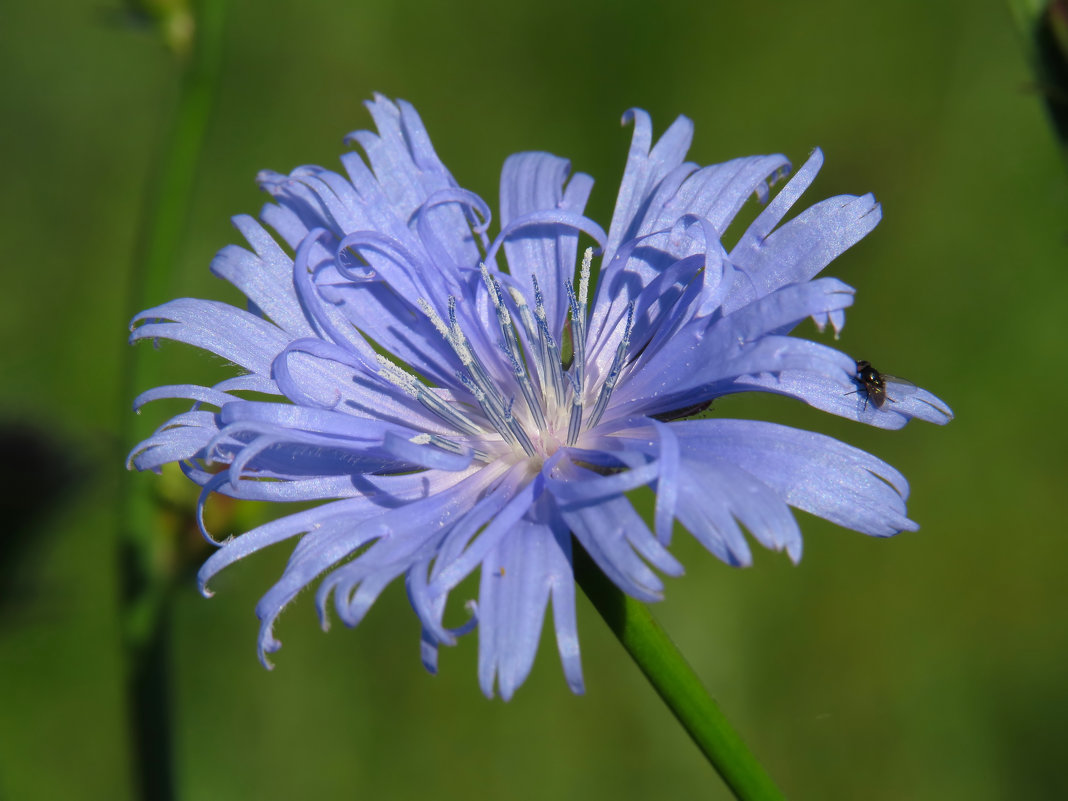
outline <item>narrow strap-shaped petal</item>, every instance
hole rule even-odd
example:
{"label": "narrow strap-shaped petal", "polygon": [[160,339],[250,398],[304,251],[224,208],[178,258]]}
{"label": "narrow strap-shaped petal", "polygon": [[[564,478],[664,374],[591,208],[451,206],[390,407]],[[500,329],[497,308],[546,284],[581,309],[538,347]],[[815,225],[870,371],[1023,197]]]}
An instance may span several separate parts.
{"label": "narrow strap-shaped petal", "polygon": [[[769,336],[717,352],[713,349],[688,355],[697,368],[660,372],[658,382],[642,385],[641,391],[631,387],[630,398],[610,407],[614,415],[625,417],[638,414],[657,416],[696,406],[722,396],[765,386],[782,394],[790,394],[786,389],[778,390],[771,376],[791,374],[821,376],[830,381],[847,381],[854,368],[854,362],[840,351],[818,343],[793,337]],[[797,396],[808,404],[808,397]],[[646,377],[640,374],[635,379]]]}
{"label": "narrow strap-shaped petal", "polygon": [[682,163],[692,140],[693,124],[687,117],[679,116],[653,147],[652,120],[644,110],[631,109],[623,115],[623,124],[633,122],[634,130],[623,177],[618,194],[604,251],[602,264],[610,263],[621,244],[637,235],[644,207],[662,179]]}
{"label": "narrow strap-shaped petal", "polygon": [[[338,499],[362,495],[364,491],[354,480],[352,474],[331,476],[316,476],[312,478],[263,481],[242,480],[235,483],[225,482],[213,489],[214,493],[243,500],[283,502],[294,502]],[[199,485],[203,486],[220,474],[207,472],[187,463],[181,463],[181,467],[186,476]]]}
{"label": "narrow strap-shaped petal", "polygon": [[[531,152],[508,156],[503,167],[500,182],[500,210],[502,230],[529,213],[557,209],[582,214],[593,184],[591,177],[580,173],[568,180],[570,165],[568,161],[547,153]],[[522,287],[529,284],[531,275],[535,276],[544,296],[546,319],[555,337],[562,328],[567,308],[567,299],[563,291],[563,285],[572,283],[575,272],[578,236],[575,230],[557,226],[538,226],[526,228],[503,244],[510,272]]]}
{"label": "narrow strap-shaped petal", "polygon": [[838,374],[815,373],[793,370],[786,370],[775,375],[750,375],[740,376],[734,380],[738,392],[757,390],[795,397],[816,408],[882,429],[900,429],[913,418],[940,425],[944,425],[953,419],[953,412],[941,399],[924,389],[915,387],[906,395],[898,396],[892,387],[888,391],[888,400],[880,409],[867,401],[864,391],[853,379],[854,367],[850,361]]}
{"label": "narrow strap-shaped petal", "polygon": [[678,450],[676,481],[677,497],[676,510],[679,519],[696,538],[717,556],[732,565],[749,565],[751,556],[735,520],[745,526],[758,542],[771,549],[784,550],[796,561],[801,554],[801,536],[797,523],[779,492],[717,450],[690,442],[692,429],[675,423],[654,425],[620,433],[620,447],[640,448],[651,453],[664,451],[664,429],[669,429]]}
{"label": "narrow strap-shaped petal", "polygon": [[730,259],[744,271],[749,281],[739,282],[724,305],[725,312],[729,312],[760,296],[786,285],[811,280],[832,261],[874,229],[882,217],[880,207],[871,194],[860,197],[845,195],[825,200],[810,207],[770,234],[759,239],[746,235],[731,252]]}
{"label": "narrow strap-shaped petal", "polygon": [[198,572],[198,580],[201,592],[206,596],[213,595],[207,585],[214,576],[224,568],[253,553],[289,538],[321,527],[327,523],[343,516],[350,523],[360,518],[361,514],[377,511],[374,499],[367,497],[357,497],[319,506],[274,520],[229,540],[205,562]]}
{"label": "narrow strap-shaped petal", "polygon": [[659,437],[659,449],[658,456],[659,470],[654,519],[655,524],[654,529],[659,541],[665,545],[670,544],[678,497],[678,488],[680,465],[680,445],[674,431],[670,426],[654,421],[653,426]]}
{"label": "narrow strap-shaped petal", "polygon": [[[432,581],[433,589],[438,592],[445,591],[454,587],[467,576],[526,513],[544,490],[544,483],[541,474],[511,490],[511,497],[498,514],[478,535],[461,554],[440,569]],[[521,469],[526,470],[525,465],[520,465]]]}
{"label": "narrow strap-shaped petal", "polygon": [[[643,557],[662,571],[671,575],[681,574],[682,566],[661,545],[624,495],[620,494],[613,498],[601,499],[585,505],[574,504],[560,507],[560,514],[590,555],[624,591],[641,600],[657,600],[663,588],[661,581],[645,563]],[[589,478],[589,471],[563,461],[558,468],[563,476],[571,475],[578,481]]]}
{"label": "narrow strap-shaped petal", "polygon": [[175,424],[173,420],[150,437],[138,444],[128,455],[127,464],[141,471],[148,470],[157,471],[165,465],[198,457],[217,433],[213,420],[214,416],[209,412],[201,412],[205,420],[204,425]]}
{"label": "narrow strap-shaped petal", "polygon": [[551,522],[553,536],[558,549],[550,552],[554,563],[558,552],[563,561],[560,565],[552,567],[551,594],[554,627],[559,655],[567,684],[573,693],[584,694],[584,685],[579,644],[573,571],[572,539],[568,527],[555,515]]}
{"label": "narrow strap-shaped petal", "polygon": [[918,528],[906,515],[905,501],[908,496],[908,485],[903,475],[889,465],[865,452],[822,435],[765,422],[725,420],[701,420],[672,423],[693,459],[704,459],[713,454],[741,468],[775,489],[787,503],[848,528],[879,537]]}
{"label": "narrow strap-shaped petal", "polygon": [[748,198],[754,195],[766,200],[768,192],[768,183],[790,168],[790,162],[782,155],[743,157],[720,164],[704,167],[688,175],[679,186],[657,193],[652,199],[638,234],[669,227],[682,216],[689,215],[707,220],[716,230],[722,233]]}
{"label": "narrow strap-shaped petal", "polygon": [[[348,136],[363,148],[379,185],[388,201],[385,205],[406,221],[437,191],[456,186],[456,182],[437,156],[424,126],[413,106],[402,100],[395,103],[377,94],[374,101],[366,104],[378,128],[377,135],[364,130]],[[450,250],[453,264],[477,265],[478,250],[469,219],[460,207],[450,204],[435,206],[427,212],[426,218],[438,241]]]}
{"label": "narrow strap-shaped petal", "polygon": [[617,498],[594,508],[586,507],[570,511],[561,511],[562,516],[578,540],[606,575],[625,592],[633,597],[646,601],[657,601],[662,599],[663,583],[635,552],[626,537],[626,530],[633,512],[625,498]]}
{"label": "narrow strap-shaped petal", "polygon": [[[227,550],[241,542],[240,537],[213,556],[201,570],[202,583],[225,565],[248,553],[250,548],[263,547],[276,537],[307,531],[296,547],[282,576],[257,604],[257,615],[262,622],[259,641],[261,661],[270,668],[266,655],[277,650],[281,645],[273,636],[273,623],[284,607],[305,587],[330,566],[341,563],[354,552],[371,542],[375,543],[355,560],[334,571],[321,585],[316,599],[321,608],[330,590],[348,573],[368,565],[357,580],[369,579],[368,586],[359,598],[350,598],[348,587],[337,600],[338,613],[348,625],[355,625],[373,598],[390,582],[420,558],[420,550],[437,535],[432,522],[439,513],[441,504],[450,502],[450,488],[458,482],[453,476],[431,473],[413,477],[398,477],[393,481],[381,482],[382,486],[395,488],[410,501],[414,491],[423,501],[419,503],[398,503],[398,496],[391,494],[379,496],[370,492],[361,497],[337,502],[318,509],[339,511],[315,525],[314,517],[300,518],[298,526],[265,533],[246,545],[240,552],[224,557]],[[407,561],[395,553],[382,560],[380,545],[385,541],[390,546],[399,546]],[[410,536],[389,536],[393,531],[409,533]]]}
{"label": "narrow strap-shaped petal", "polygon": [[280,329],[257,316],[221,302],[186,298],[175,300],[142,312],[133,319],[130,341],[162,338],[186,343],[218,355],[262,376],[269,375],[271,361],[287,344],[288,338]]}
{"label": "narrow strap-shaped petal", "polygon": [[823,165],[823,154],[819,148],[815,148],[805,163],[776,194],[739,239],[736,248],[742,251],[751,246],[758,246],[782,220],[785,215],[810,185]]}
{"label": "narrow strap-shaped petal", "polygon": [[[659,474],[659,464],[654,460],[628,470],[607,475],[588,474],[578,482],[570,472],[561,471],[562,478],[546,477],[546,485],[561,508],[566,509],[584,507],[599,501],[619,496],[623,493],[653,483]],[[583,458],[585,452],[572,448],[569,456],[572,462],[590,463]]]}
{"label": "narrow strap-shaped petal", "polygon": [[[615,406],[621,408],[626,397],[655,399],[666,394],[678,394],[706,384],[729,372],[731,360],[755,348],[772,351],[771,358],[775,359],[774,346],[763,342],[771,333],[789,328],[817,311],[846,308],[853,303],[852,288],[834,279],[825,278],[802,284],[788,286],[708,326],[698,320],[683,328],[672,338],[664,340],[659,351],[642,353],[641,367],[622,380],[620,386],[627,394],[619,393]],[[796,352],[794,343],[804,343],[803,340],[774,340],[783,347],[782,356],[789,356]],[[783,369],[801,366],[782,359],[776,364],[765,356],[766,369]]]}
{"label": "narrow strap-shaped petal", "polygon": [[487,697],[493,697],[495,678],[503,700],[509,700],[518,686],[525,680],[533,664],[550,595],[552,554],[558,546],[547,527],[521,520],[513,527],[513,535],[503,539],[487,555],[481,566],[478,672],[480,688]]}
{"label": "narrow strap-shaped petal", "polygon": [[211,263],[211,271],[234,285],[260,310],[277,325],[294,336],[305,336],[311,334],[312,330],[302,310],[294,289],[292,276],[293,262],[258,222],[246,215],[237,215],[232,221],[256,252],[251,252],[235,245],[229,245],[220,250]]}
{"label": "narrow strap-shaped petal", "polygon": [[159,386],[143,392],[134,399],[133,406],[134,410],[138,411],[146,404],[156,400],[165,399],[186,399],[195,401],[199,403],[206,403],[219,407],[238,398],[216,389],[190,384]]}

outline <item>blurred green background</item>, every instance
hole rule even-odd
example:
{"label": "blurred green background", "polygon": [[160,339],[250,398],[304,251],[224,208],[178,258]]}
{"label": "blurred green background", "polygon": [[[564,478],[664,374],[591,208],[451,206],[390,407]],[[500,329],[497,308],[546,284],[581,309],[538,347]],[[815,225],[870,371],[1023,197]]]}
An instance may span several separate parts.
{"label": "blurred green background", "polygon": [[[996,3],[945,2],[761,4],[547,0],[536,4],[234,0],[227,14],[222,82],[174,275],[154,304],[180,294],[238,300],[207,268],[214,251],[238,239],[227,218],[260,209],[255,172],[312,163],[336,166],[343,133],[371,125],[359,102],[376,90],[414,102],[452,174],[495,206],[498,170],[506,154],[526,149],[552,150],[599,180],[589,210],[607,225],[631,133],[617,122],[631,105],[650,110],[659,133],[681,112],[697,122],[691,158],[703,164],[755,153],[784,152],[798,164],[819,144],[827,163],[805,204],[833,194],[872,191],[884,205],[884,223],[828,270],[859,289],[840,347],[941,394],[958,416],[945,430],[915,422],[902,432],[872,431],[775,398],[730,398],[716,413],[768,417],[832,434],[889,460],[913,482],[910,510],[922,531],[879,542],[804,516],[805,558],[796,568],[783,555],[759,553],[753,570],[732,570],[681,537],[674,548],[688,569],[654,610],[772,775],[791,799],[1047,799],[1068,797],[1063,751],[1068,739],[1068,641],[1064,522],[1068,181],[1007,9]],[[130,396],[121,381],[137,235],[149,182],[175,104],[179,70],[149,30],[132,25],[114,2],[6,3],[0,25],[0,145],[7,187],[0,195],[0,239],[6,248],[0,304],[3,529],[0,550],[0,799],[131,799],[118,608],[117,533],[122,483],[168,481],[120,471]],[[175,751],[181,799],[393,798],[727,798],[727,792],[583,599],[579,611],[588,694],[574,698],[565,687],[551,638],[545,640],[531,677],[510,704],[483,699],[476,684],[474,638],[442,654],[440,676],[425,675],[418,658],[418,631],[400,585],[390,588],[360,628],[319,631],[311,599],[302,595],[277,627],[285,646],[270,673],[256,661],[254,605],[289,555],[284,545],[220,575],[211,602],[199,597],[191,576],[179,580],[174,600]],[[219,379],[220,363],[179,345],[145,356],[168,382]],[[162,422],[165,410],[148,408],[148,423]]]}

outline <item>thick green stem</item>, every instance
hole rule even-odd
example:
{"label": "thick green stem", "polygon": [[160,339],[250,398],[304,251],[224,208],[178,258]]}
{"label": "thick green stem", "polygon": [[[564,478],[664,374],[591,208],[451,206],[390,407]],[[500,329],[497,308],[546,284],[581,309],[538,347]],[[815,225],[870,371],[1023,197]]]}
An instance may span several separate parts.
{"label": "thick green stem", "polygon": [[[181,570],[177,556],[181,522],[161,511],[154,495],[154,483],[130,477],[126,480],[120,541],[124,643],[127,657],[127,691],[130,714],[131,741],[138,792],[142,798],[169,801],[174,798],[169,663],[169,593],[176,574]],[[219,86],[225,0],[203,0],[196,5],[193,46],[182,66],[177,105],[157,162],[141,223],[138,250],[128,289],[131,312],[165,301],[187,226],[196,172],[200,161],[207,125]],[[150,348],[130,348],[124,386],[128,398],[158,382]],[[131,413],[123,442],[129,448],[147,433]]]}
{"label": "thick green stem", "polygon": [[743,801],[767,801],[784,797],[732,727],[677,648],[653,618],[645,605],[624,594],[597,566],[577,542],[573,541],[575,574],[578,583],[604,620],[660,696],[737,798]]}

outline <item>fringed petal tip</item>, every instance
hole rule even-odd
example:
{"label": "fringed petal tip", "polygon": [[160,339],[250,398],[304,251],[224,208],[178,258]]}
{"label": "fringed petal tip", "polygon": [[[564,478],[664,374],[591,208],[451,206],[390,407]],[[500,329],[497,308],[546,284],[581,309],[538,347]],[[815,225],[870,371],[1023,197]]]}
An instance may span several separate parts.
{"label": "fringed petal tip", "polygon": [[258,641],[257,650],[259,660],[264,668],[270,671],[274,669],[274,663],[269,659],[268,655],[276,652],[281,649],[282,643],[278,640],[274,638],[272,632],[274,620],[272,619],[263,623]]}
{"label": "fringed petal tip", "polygon": [[936,396],[926,390],[920,389],[916,396],[915,401],[920,405],[917,411],[913,416],[919,419],[939,425],[944,425],[954,419],[954,413],[946,403]]}

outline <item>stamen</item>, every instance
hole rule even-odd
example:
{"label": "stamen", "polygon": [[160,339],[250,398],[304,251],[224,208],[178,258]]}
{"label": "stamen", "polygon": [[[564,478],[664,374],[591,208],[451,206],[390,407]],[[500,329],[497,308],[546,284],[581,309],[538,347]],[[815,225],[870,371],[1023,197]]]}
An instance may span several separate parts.
{"label": "stamen", "polygon": [[418,381],[415,377],[408,373],[380,354],[376,353],[375,357],[381,367],[378,374],[407,393],[413,399],[418,398]]}
{"label": "stamen", "polygon": [[[540,449],[551,448],[562,427],[565,407],[567,419],[566,444],[573,447],[584,429],[596,425],[603,415],[626,364],[634,323],[634,304],[629,304],[620,341],[592,408],[587,401],[587,343],[590,282],[593,248],[585,249],[577,279],[565,282],[573,354],[565,372],[560,347],[548,318],[545,297],[535,275],[531,275],[532,295],[502,284],[501,278],[483,263],[478,266],[502,336],[497,343],[519,390],[509,389],[505,363],[492,353],[479,353],[459,322],[456,296],[449,296],[445,318],[424,298],[417,303],[461,363],[457,379],[471,395],[485,419],[472,409],[459,411],[400,368],[380,359],[383,375],[462,433],[469,435],[477,442],[486,442],[485,436],[494,428],[502,439],[501,444],[534,458]],[[438,435],[429,435],[434,443],[451,452],[474,452],[476,458],[489,462],[500,455],[492,444],[488,451],[474,449]],[[518,417],[514,403],[521,397]],[[507,304],[506,288],[513,305]]]}
{"label": "stamen", "polygon": [[622,370],[627,351],[629,347],[634,315],[634,304],[632,301],[627,308],[627,316],[623,336],[616,350],[615,356],[601,387],[593,410],[587,423],[587,428],[592,428],[597,424],[606,409],[614,387]]}
{"label": "stamen", "polygon": [[549,330],[544,315],[538,318],[539,329],[546,353],[546,369],[549,374],[550,384],[552,386],[556,409],[563,407],[565,399],[564,388],[564,375],[562,367],[561,355],[557,345]]}
{"label": "stamen", "polygon": [[512,411],[515,399],[513,396],[505,410],[505,421],[511,431],[528,456],[534,456],[536,451],[526,432],[515,418]]}
{"label": "stamen", "polygon": [[548,327],[543,295],[538,284],[536,276],[532,274],[531,278],[535,299],[535,316],[543,346],[545,362],[544,366],[553,390],[556,409],[563,407],[565,398],[564,393],[562,363],[561,355],[554,339]]}
{"label": "stamen", "polygon": [[588,288],[593,251],[591,247],[587,249],[584,254],[580,272],[579,292],[577,298],[571,284],[565,284],[568,296],[572,327],[573,369],[577,380],[577,392],[583,393],[585,388],[587,317],[587,308]]}
{"label": "stamen", "polygon": [[[420,298],[416,301],[420,308],[443,338],[449,340],[448,329],[445,323],[437,312],[430,305],[428,301],[423,298]],[[450,316],[452,316],[456,299],[450,296]]]}
{"label": "stamen", "polygon": [[474,459],[488,463],[493,461],[493,457],[486,451],[466,445],[463,445],[452,440],[438,435],[430,435],[430,443],[443,450],[457,454],[471,453]]}
{"label": "stamen", "polygon": [[503,399],[495,383],[490,378],[485,369],[473,353],[466,337],[456,318],[456,306],[455,297],[449,296],[449,308],[450,325],[446,326],[444,322],[425,299],[419,299],[418,304],[459,358],[462,365],[470,372],[473,379],[472,387],[476,385],[480,388],[480,405],[486,408],[484,400],[488,398],[497,410],[503,405]]}
{"label": "stamen", "polygon": [[400,388],[452,428],[471,435],[480,435],[484,433],[483,429],[461,412],[448,404],[440,398],[414,376],[402,369],[380,354],[375,354],[381,368],[378,374]]}
{"label": "stamen", "polygon": [[580,270],[579,302],[584,308],[587,304],[588,298],[588,291],[593,252],[593,247],[588,247],[584,254]]}
{"label": "stamen", "polygon": [[527,406],[533,416],[535,426],[540,430],[544,430],[546,426],[546,420],[544,410],[540,396],[535,391],[525,368],[514,353],[506,351],[511,361],[513,373],[520,388]]}
{"label": "stamen", "polygon": [[516,288],[510,288],[509,292],[519,312],[521,321],[528,336],[532,341],[538,339],[538,328],[524,296]]}
{"label": "stamen", "polygon": [[522,351],[512,318],[505,304],[500,284],[491,274],[483,263],[480,267],[481,274],[495,308],[498,324],[503,337],[501,348],[511,363],[514,376],[521,390],[526,404],[538,429],[544,429],[546,421],[544,408],[540,398],[533,388],[522,359]]}
{"label": "stamen", "polygon": [[514,447],[518,445],[522,446],[507,418],[510,413],[505,411],[503,405],[490,396],[477,384],[475,380],[465,373],[458,373],[457,377],[472,394],[491,423],[507,442]]}
{"label": "stamen", "polygon": [[[525,298],[518,290],[512,289],[511,294],[519,313],[521,321],[527,333],[528,341],[537,344],[538,353],[533,357],[535,372],[537,376],[539,386],[543,389],[539,396],[541,400],[544,396],[544,388],[550,383],[548,363],[549,363],[549,352],[545,341],[541,334],[541,330],[528,305]],[[538,404],[544,408],[540,399]]]}
{"label": "stamen", "polygon": [[567,440],[567,444],[571,446],[575,444],[581,431],[582,416],[584,407],[581,393],[576,384],[576,379],[569,374],[573,387],[572,403],[569,421]]}

